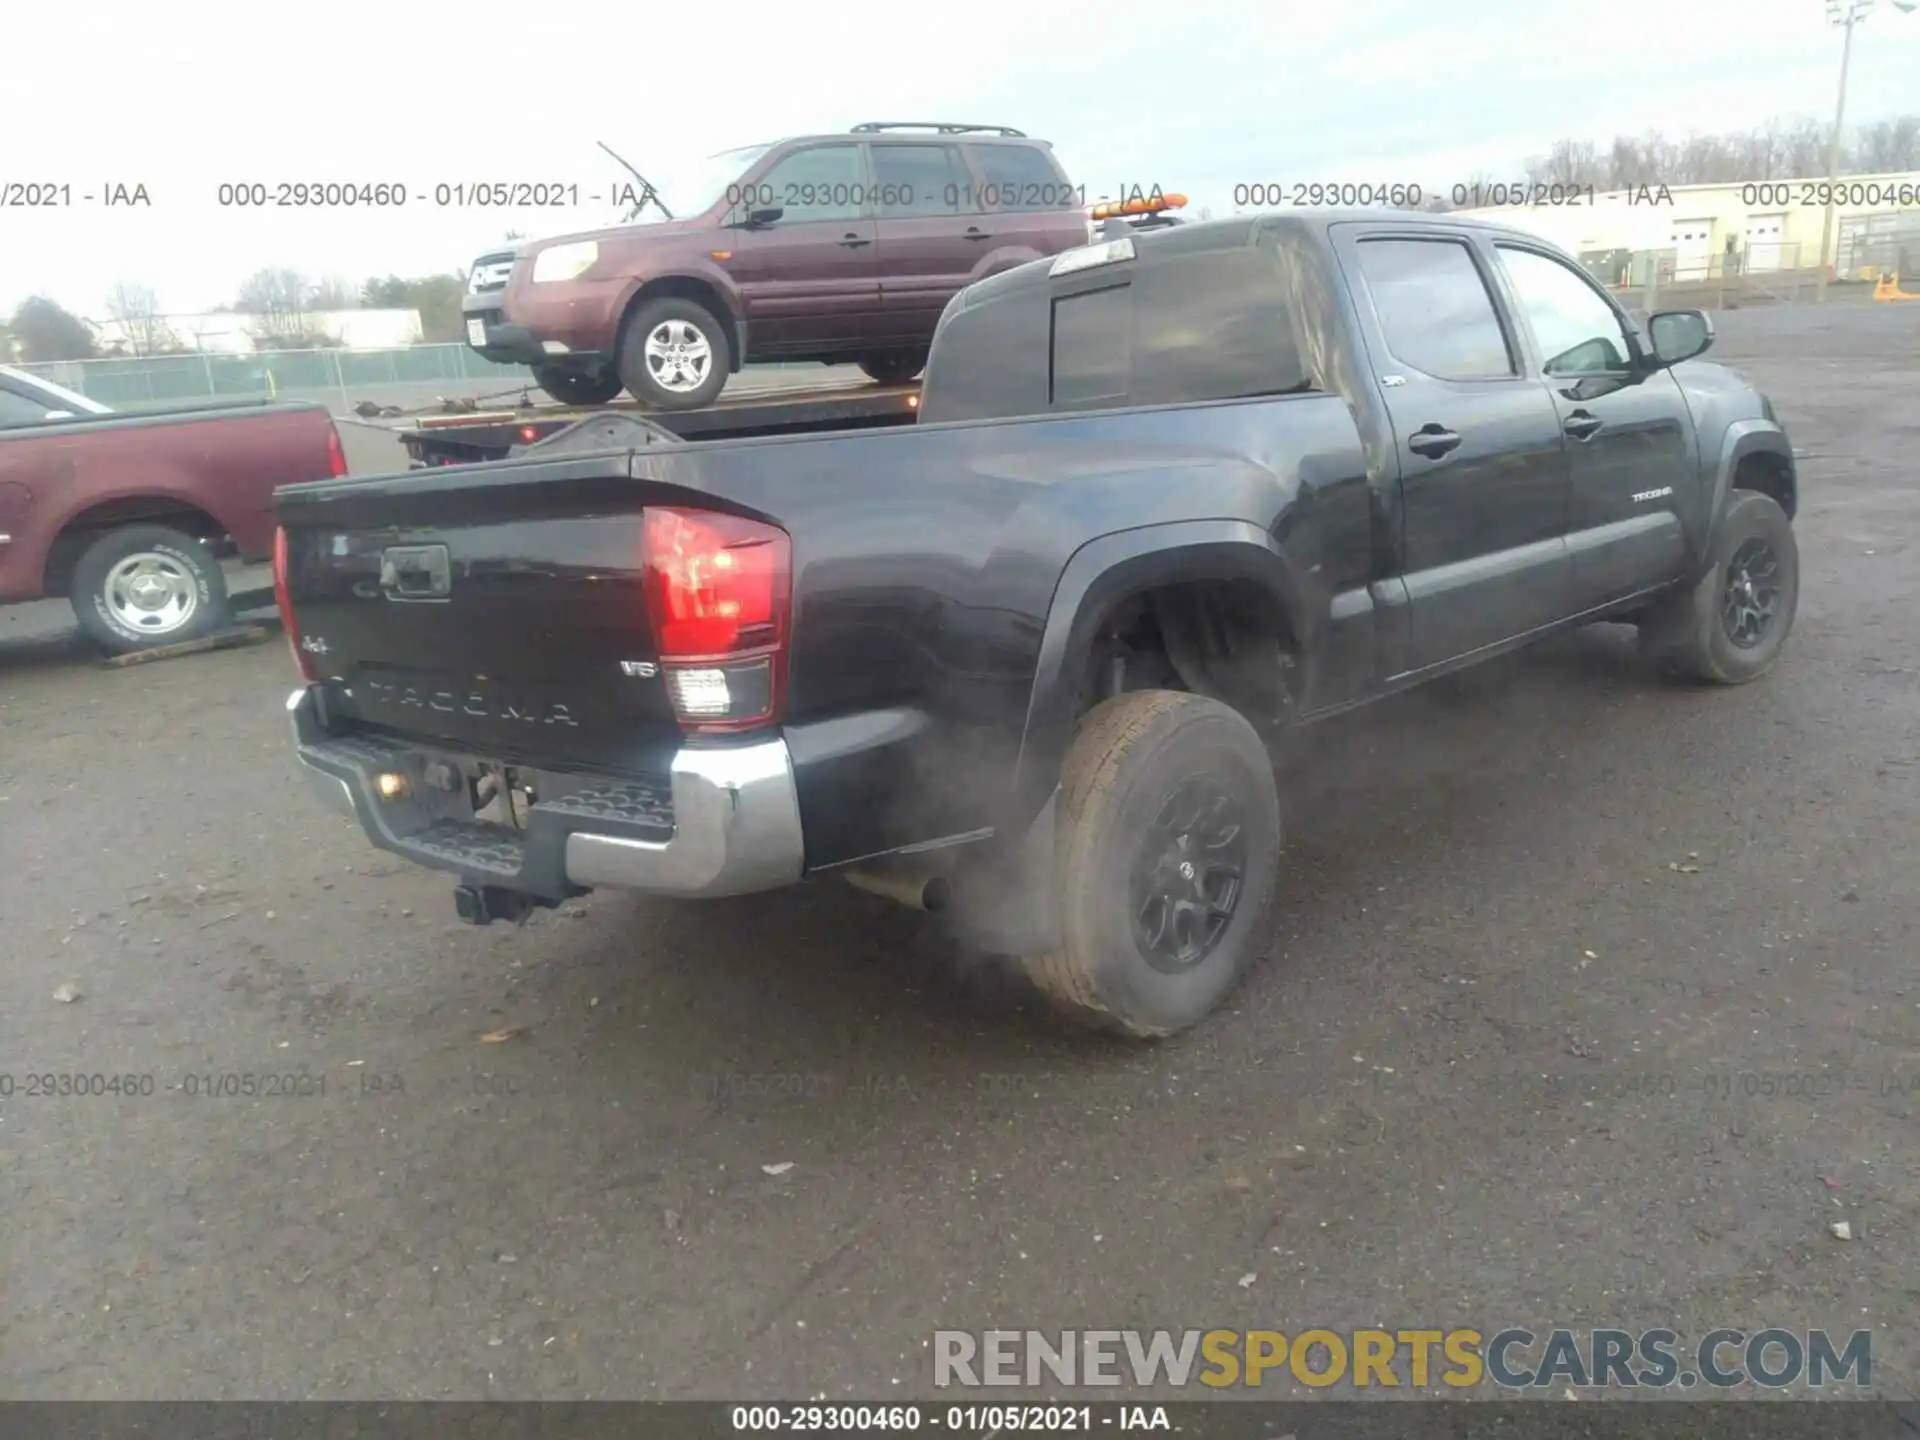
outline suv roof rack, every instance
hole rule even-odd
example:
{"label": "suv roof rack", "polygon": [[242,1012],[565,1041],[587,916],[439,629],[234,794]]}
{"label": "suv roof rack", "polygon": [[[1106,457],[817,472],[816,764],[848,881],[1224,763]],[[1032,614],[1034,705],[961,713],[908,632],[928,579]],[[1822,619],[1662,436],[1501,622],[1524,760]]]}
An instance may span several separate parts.
{"label": "suv roof rack", "polygon": [[939,122],[865,122],[851,127],[850,133],[864,134],[900,130],[930,130],[942,135],[955,135],[975,133],[991,133],[1010,138],[1028,138],[1023,131],[1008,126]]}

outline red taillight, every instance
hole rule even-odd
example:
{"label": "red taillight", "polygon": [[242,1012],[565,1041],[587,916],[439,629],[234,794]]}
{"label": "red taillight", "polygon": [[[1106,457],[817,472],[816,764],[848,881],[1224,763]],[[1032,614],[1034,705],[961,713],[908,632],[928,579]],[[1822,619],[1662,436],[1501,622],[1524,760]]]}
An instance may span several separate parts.
{"label": "red taillight", "polygon": [[762,522],[714,512],[672,507],[648,507],[644,513],[645,592],[663,671],[676,713],[688,729],[726,731],[763,724],[777,717],[783,697],[791,588],[791,542],[786,532]]}
{"label": "red taillight", "polygon": [[284,632],[300,673],[308,683],[318,682],[320,677],[311,659],[302,648],[300,635],[290,597],[288,582],[288,540],[284,527],[276,527],[273,554],[273,573],[275,597]]}
{"label": "red taillight", "polygon": [[540,432],[536,427],[530,425],[521,427],[519,434],[522,441],[526,443],[535,443],[540,437]]}
{"label": "red taillight", "polygon": [[329,474],[332,478],[344,477],[348,472],[348,464],[337,428],[330,423],[327,443]]}

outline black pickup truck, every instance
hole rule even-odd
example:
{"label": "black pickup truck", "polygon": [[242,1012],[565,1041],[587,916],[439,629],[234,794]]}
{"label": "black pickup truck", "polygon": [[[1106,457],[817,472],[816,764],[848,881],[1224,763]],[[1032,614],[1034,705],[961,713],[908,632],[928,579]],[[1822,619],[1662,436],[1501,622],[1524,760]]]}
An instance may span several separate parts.
{"label": "black pickup truck", "polygon": [[1698,680],[1736,685],[1769,670],[1795,618],[1794,456],[1768,401],[1727,369],[1693,361],[1713,339],[1701,312],[1652,315],[1643,334],[1576,264],[1535,238],[1498,227],[1386,211],[1240,217],[1121,236],[986,279],[957,295],[938,325],[916,423],[846,433],[690,443],[637,417],[591,419],[505,461],[282,489],[277,576],[288,633],[306,682],[289,700],[300,762],[326,799],[354,816],[375,845],[456,875],[459,913],[482,923],[602,886],[693,897],[760,891],[828,873],[956,918],[976,942],[1019,957],[1039,989],[1080,1019],[1134,1036],[1167,1036],[1204,1016],[1264,948],[1286,810],[1271,760],[1297,728],[1583,622],[1635,622],[1651,661]]}

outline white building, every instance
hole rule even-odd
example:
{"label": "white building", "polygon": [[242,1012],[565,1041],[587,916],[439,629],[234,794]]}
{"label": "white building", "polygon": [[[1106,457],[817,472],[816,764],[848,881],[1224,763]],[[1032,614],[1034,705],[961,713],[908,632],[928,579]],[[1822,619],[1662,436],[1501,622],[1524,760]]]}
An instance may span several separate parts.
{"label": "white building", "polygon": [[[1546,238],[1595,266],[1645,270],[1645,257],[1656,257],[1663,278],[1677,281],[1818,267],[1829,186],[1818,179],[1652,187],[1596,193],[1590,201],[1560,206],[1509,205],[1454,212],[1522,228]],[[1832,259],[1837,277],[1864,278],[1899,267],[1902,250],[1913,256],[1920,245],[1920,171],[1899,174],[1846,176],[1832,187],[1836,218]],[[1604,276],[1614,283],[1638,283],[1643,273]]]}

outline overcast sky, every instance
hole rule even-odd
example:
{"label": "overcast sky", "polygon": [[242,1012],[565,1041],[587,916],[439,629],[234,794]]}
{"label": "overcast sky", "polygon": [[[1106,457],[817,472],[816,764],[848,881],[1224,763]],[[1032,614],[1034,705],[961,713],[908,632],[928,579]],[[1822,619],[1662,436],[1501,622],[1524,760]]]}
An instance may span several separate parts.
{"label": "overcast sky", "polygon": [[[974,0],[966,6],[676,5],[622,1],[336,0],[320,5],[125,0],[88,7],[17,3],[7,15],[0,181],[70,183],[71,208],[0,211],[0,311],[37,291],[96,319],[115,280],[151,285],[168,312],[188,312],[231,300],[242,278],[262,265],[289,266],[313,277],[432,273],[463,265],[514,229],[549,235],[618,218],[604,205],[532,212],[434,206],[436,183],[554,180],[602,193],[624,177],[592,143],[601,138],[649,172],[675,172],[714,150],[873,119],[938,119],[1011,124],[1048,139],[1088,194],[1156,183],[1225,212],[1235,183],[1358,180],[1445,188],[1479,170],[1507,172],[1563,135],[1604,140],[1619,131],[1721,131],[1804,114],[1831,120],[1841,45],[1817,0],[1353,0],[1311,5],[1301,0]],[[1856,34],[1848,123],[1920,108],[1920,19],[1882,2]],[[404,209],[245,211],[217,204],[222,181],[397,181],[413,193]],[[114,181],[147,186],[149,209],[108,209],[80,198]]]}

